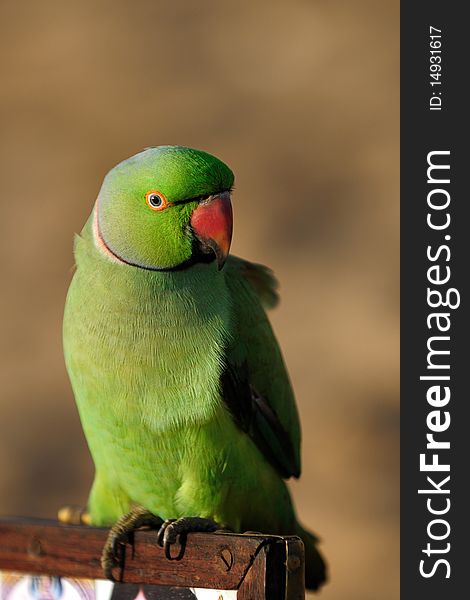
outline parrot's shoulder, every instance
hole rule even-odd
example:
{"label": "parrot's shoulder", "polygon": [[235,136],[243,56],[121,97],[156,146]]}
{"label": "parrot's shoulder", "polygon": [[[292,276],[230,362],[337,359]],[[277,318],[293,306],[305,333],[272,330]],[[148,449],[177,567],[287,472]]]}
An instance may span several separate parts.
{"label": "parrot's shoulder", "polygon": [[95,253],[96,247],[93,238],[92,229],[93,215],[93,211],[89,217],[80,233],[75,233],[74,238],[73,245],[75,258],[84,257],[90,256]]}
{"label": "parrot's shoulder", "polygon": [[226,277],[229,285],[238,283],[249,284],[250,288],[255,292],[264,308],[269,309],[274,308],[279,303],[278,282],[272,270],[268,267],[231,255],[226,262]]}

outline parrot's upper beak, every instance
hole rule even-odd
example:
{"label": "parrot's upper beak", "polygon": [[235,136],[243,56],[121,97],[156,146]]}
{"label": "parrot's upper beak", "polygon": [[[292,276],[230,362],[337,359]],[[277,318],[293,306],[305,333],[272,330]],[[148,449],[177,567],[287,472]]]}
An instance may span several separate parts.
{"label": "parrot's upper beak", "polygon": [[232,208],[230,198],[230,192],[226,191],[221,193],[213,195],[202,201],[192,214],[191,219],[191,227],[197,239],[201,242],[203,251],[208,251],[212,250],[215,254],[219,270],[223,267],[229,253],[231,241],[233,221],[232,216]]}

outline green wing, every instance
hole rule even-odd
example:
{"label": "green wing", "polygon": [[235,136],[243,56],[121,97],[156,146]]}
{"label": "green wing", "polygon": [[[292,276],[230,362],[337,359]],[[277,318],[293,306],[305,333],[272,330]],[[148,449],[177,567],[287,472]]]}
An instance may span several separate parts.
{"label": "green wing", "polygon": [[278,300],[276,279],[268,268],[231,256],[226,264],[225,273],[233,304],[234,314],[234,335],[226,355],[226,368],[222,378],[222,391],[225,402],[235,421],[253,440],[265,457],[276,469],[282,477],[298,477],[300,473],[300,425],[294,396],[280,350],[264,309],[274,306]]}

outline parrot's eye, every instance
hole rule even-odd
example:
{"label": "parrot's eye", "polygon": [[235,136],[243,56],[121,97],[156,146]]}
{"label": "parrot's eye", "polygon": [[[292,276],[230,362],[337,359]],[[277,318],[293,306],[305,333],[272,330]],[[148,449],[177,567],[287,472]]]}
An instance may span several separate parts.
{"label": "parrot's eye", "polygon": [[168,206],[169,204],[165,197],[161,192],[152,190],[152,191],[147,192],[146,197],[146,202],[150,209],[158,211],[162,210]]}

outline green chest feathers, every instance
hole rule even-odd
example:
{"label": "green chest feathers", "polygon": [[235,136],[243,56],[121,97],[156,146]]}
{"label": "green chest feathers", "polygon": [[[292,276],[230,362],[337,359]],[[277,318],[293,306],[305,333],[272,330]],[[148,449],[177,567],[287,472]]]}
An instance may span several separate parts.
{"label": "green chest feathers", "polygon": [[76,247],[77,269],[68,294],[64,319],[64,337],[65,357],[80,412],[90,418],[104,417],[137,424],[141,423],[154,430],[162,430],[175,426],[203,423],[213,416],[220,404],[220,377],[230,330],[230,301],[223,277],[213,265],[197,265],[185,272],[167,274],[114,264],[98,255],[86,239],[79,238]]}

